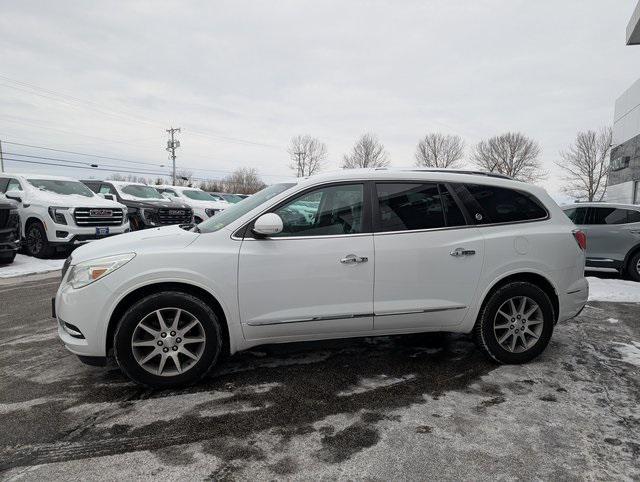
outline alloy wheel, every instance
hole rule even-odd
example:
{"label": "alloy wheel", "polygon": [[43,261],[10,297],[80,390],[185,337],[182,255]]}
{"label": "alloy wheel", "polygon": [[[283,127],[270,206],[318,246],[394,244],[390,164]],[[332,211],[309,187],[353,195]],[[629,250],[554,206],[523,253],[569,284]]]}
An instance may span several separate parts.
{"label": "alloy wheel", "polygon": [[132,334],[131,345],[133,355],[138,364],[149,373],[160,376],[174,376],[182,374],[191,369],[201,358],[206,346],[206,337],[203,325],[193,314],[179,308],[163,308],[152,312],[145,316],[137,325]]}
{"label": "alloy wheel", "polygon": [[509,299],[502,304],[495,315],[493,328],[496,339],[503,349],[513,353],[520,353],[528,350],[538,342],[542,333],[544,322],[542,310],[536,302],[527,296],[517,296]]}
{"label": "alloy wheel", "polygon": [[43,246],[43,242],[42,235],[39,229],[34,225],[29,231],[27,235],[27,239],[26,240],[28,249],[31,254],[36,254],[41,251]]}

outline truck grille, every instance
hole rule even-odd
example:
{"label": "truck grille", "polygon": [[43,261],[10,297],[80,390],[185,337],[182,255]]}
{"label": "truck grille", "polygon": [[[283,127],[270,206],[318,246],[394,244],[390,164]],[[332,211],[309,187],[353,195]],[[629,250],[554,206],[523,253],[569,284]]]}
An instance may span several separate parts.
{"label": "truck grille", "polygon": [[184,208],[161,208],[159,211],[159,223],[163,225],[187,224],[192,222],[192,210]]}
{"label": "truck grille", "polygon": [[11,228],[18,228],[20,219],[18,214],[14,212],[10,214],[10,211],[6,209],[0,209],[0,229]]}
{"label": "truck grille", "polygon": [[122,209],[118,208],[76,208],[74,212],[74,219],[77,226],[114,226],[121,225],[123,221],[123,214]]}

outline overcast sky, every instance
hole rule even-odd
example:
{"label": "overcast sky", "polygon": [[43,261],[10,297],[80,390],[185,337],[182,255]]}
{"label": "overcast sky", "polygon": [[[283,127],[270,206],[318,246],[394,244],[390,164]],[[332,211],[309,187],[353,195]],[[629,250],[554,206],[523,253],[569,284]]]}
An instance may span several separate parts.
{"label": "overcast sky", "polygon": [[[343,155],[362,132],[373,132],[384,142],[394,166],[411,166],[417,140],[431,130],[462,135],[468,148],[483,138],[516,129],[540,141],[543,162],[551,175],[545,184],[552,192],[559,189],[558,171],[553,162],[580,130],[612,124],[614,100],[640,76],[640,47],[625,47],[625,30],[636,0],[566,1],[469,0],[465,1],[236,1],[156,1],[98,2],[34,1],[4,2],[0,19],[0,139],[159,164],[167,162],[165,129],[173,125],[183,127],[177,165],[212,170],[194,171],[197,177],[221,177],[238,166],[255,166],[269,183],[290,175],[286,147],[292,135],[307,133],[318,137],[328,145],[328,169],[337,168]],[[110,174],[7,162],[7,169],[99,177]],[[4,151],[85,161],[85,157],[38,150],[4,143]],[[144,166],[104,160],[98,164],[136,170]],[[158,172],[165,168],[145,166]]]}

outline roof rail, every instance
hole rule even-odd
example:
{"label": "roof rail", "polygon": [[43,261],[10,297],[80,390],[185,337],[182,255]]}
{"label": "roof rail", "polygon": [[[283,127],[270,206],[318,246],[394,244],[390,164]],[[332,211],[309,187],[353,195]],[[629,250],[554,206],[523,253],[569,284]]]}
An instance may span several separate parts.
{"label": "roof rail", "polygon": [[504,179],[513,180],[513,177],[498,173],[482,171],[474,170],[459,170],[449,169],[427,168],[424,169],[416,168],[414,169],[409,169],[409,171],[420,172],[434,172],[458,174],[476,175],[480,175],[497,178]]}

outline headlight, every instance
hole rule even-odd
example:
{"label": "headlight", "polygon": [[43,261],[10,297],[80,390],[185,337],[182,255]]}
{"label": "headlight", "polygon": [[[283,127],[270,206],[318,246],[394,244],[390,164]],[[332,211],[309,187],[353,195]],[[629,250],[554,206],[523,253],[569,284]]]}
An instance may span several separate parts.
{"label": "headlight", "polygon": [[67,225],[66,219],[62,211],[68,211],[69,207],[49,207],[48,210],[50,216],[54,222],[58,224]]}
{"label": "headlight", "polygon": [[147,224],[154,225],[158,224],[159,220],[158,219],[158,211],[154,209],[144,208],[140,210],[143,219]]}
{"label": "headlight", "polygon": [[124,254],[89,260],[70,267],[67,283],[76,289],[86,286],[102,278],[112,272],[123,266],[135,257],[135,253]]}

